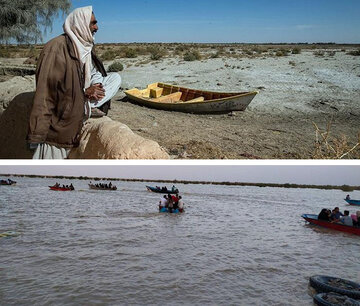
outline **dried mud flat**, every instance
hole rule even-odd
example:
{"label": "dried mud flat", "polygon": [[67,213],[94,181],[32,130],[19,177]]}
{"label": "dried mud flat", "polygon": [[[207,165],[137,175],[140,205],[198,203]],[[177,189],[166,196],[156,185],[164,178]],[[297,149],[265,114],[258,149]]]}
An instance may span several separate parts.
{"label": "dried mud flat", "polygon": [[[173,159],[310,159],[314,157],[316,134],[313,122],[325,131],[328,122],[332,122],[330,131],[332,136],[339,138],[346,134],[350,146],[358,141],[360,129],[360,62],[359,57],[349,55],[338,50],[330,56],[316,56],[313,50],[304,50],[299,54],[279,57],[269,56],[261,56],[254,58],[236,58],[230,57],[210,58],[200,61],[186,62],[180,57],[166,57],[158,61],[150,61],[146,56],[118,60],[125,65],[124,71],[120,72],[123,80],[122,89],[112,101],[112,108],[109,112],[109,117],[127,125],[137,134],[156,141],[167,150]],[[199,115],[151,109],[133,104],[126,100],[123,90],[134,87],[143,88],[150,83],[159,81],[199,89],[221,91],[249,91],[256,90],[260,92],[245,111],[219,115],[213,114]],[[105,67],[113,62],[105,62]]]}
{"label": "dried mud flat", "polygon": [[120,121],[142,136],[154,140],[167,149],[173,158],[204,159],[310,159],[314,157],[316,134],[313,122],[322,130],[326,130],[327,125],[331,120],[330,136],[339,137],[346,135],[350,143],[356,143],[360,127],[360,58],[337,52],[333,57],[318,57],[313,55],[313,51],[303,51],[302,54],[280,57],[247,58],[243,59],[225,58],[210,59],[196,62],[185,62],[179,59],[164,59],[159,62],[136,66],[131,58],[123,62],[129,66],[121,73],[124,88],[143,87],[150,83],[160,81],[201,89],[224,91],[245,91],[256,90],[260,92],[245,111],[222,115],[198,115],[156,110],[135,105],[125,101],[123,93],[119,93],[109,115],[112,119]]}

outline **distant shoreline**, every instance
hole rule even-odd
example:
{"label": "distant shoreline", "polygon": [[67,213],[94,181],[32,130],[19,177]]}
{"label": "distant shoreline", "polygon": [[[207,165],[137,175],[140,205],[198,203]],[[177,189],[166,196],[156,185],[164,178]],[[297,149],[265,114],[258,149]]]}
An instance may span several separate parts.
{"label": "distant shoreline", "polygon": [[345,192],[349,192],[357,190],[360,190],[360,186],[338,185],[317,185],[295,184],[286,183],[282,184],[274,183],[260,183],[238,182],[222,182],[200,181],[174,180],[165,180],[143,179],[135,179],[113,178],[105,178],[82,176],[62,176],[40,175],[11,174],[0,174],[1,177],[18,177],[39,178],[62,179],[69,179],[67,180],[76,179],[80,180],[101,181],[114,181],[137,182],[151,182],[160,183],[183,184],[192,184],[215,185],[240,186],[267,187],[281,188],[306,189],[316,189],[337,190],[341,190]]}

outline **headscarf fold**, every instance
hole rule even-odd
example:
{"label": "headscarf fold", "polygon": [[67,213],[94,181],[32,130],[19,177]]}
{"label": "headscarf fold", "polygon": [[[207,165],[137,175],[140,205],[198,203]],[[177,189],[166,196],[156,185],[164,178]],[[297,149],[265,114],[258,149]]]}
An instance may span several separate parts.
{"label": "headscarf fold", "polygon": [[83,65],[83,67],[85,78],[85,89],[90,86],[91,76],[91,52],[94,45],[94,39],[92,34],[90,30],[90,24],[92,13],[92,6],[86,6],[88,7],[77,8],[67,17],[63,26],[64,31],[70,38],[74,46],[75,51],[78,58]]}

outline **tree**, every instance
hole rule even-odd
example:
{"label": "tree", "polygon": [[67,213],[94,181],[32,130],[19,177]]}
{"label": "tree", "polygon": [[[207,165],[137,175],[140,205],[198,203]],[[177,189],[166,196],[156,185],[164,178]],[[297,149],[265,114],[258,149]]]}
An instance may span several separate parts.
{"label": "tree", "polygon": [[0,42],[9,42],[10,40],[14,40],[19,43],[24,43],[37,42],[38,40],[42,40],[42,30],[46,31],[48,29],[52,27],[52,22],[54,17],[58,16],[61,11],[64,14],[69,12],[71,5],[71,0],[0,0]]}

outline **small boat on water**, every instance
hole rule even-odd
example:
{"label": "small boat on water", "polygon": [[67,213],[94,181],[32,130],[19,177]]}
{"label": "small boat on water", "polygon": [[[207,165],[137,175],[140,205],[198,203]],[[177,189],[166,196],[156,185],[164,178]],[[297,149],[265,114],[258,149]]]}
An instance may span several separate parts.
{"label": "small boat on water", "polygon": [[73,188],[62,187],[58,186],[60,187],[53,186],[49,186],[50,190],[57,191],[72,191],[76,189]]}
{"label": "small boat on water", "polygon": [[347,199],[343,199],[350,205],[356,206],[360,206],[360,200]]}
{"label": "small boat on water", "polygon": [[249,92],[218,92],[199,90],[161,83],[148,84],[147,88],[142,90],[135,88],[125,91],[128,99],[137,104],[157,109],[169,111],[175,111],[189,113],[228,113],[232,111],[244,111],[258,93],[257,91]]}
{"label": "small boat on water", "polygon": [[[159,212],[162,213],[169,213],[171,212],[168,210],[169,209],[164,207],[160,209]],[[178,209],[173,209],[171,213],[183,213],[185,212],[184,209],[181,211]]]}
{"label": "small boat on water", "polygon": [[179,193],[179,190],[177,189],[174,190],[170,189],[158,188],[156,187],[146,186],[147,190],[151,192],[157,193],[168,194],[175,194]]}
{"label": "small boat on water", "polygon": [[116,186],[106,187],[97,186],[94,184],[88,184],[90,189],[95,190],[108,190],[112,191],[117,190],[117,187]]}
{"label": "small boat on water", "polygon": [[328,228],[336,230],[353,234],[358,235],[360,235],[360,227],[350,226],[339,223],[334,223],[322,220],[318,220],[318,215],[310,214],[303,214],[302,217],[309,223]]}
{"label": "small boat on water", "polygon": [[7,180],[2,180],[0,181],[0,185],[5,185],[9,186],[17,184],[15,183],[17,182],[10,179]]}
{"label": "small boat on water", "polygon": [[[310,277],[310,286],[320,293],[330,293],[328,292],[340,294],[354,299],[360,299],[360,284],[353,281],[332,276],[322,275],[315,275]],[[340,304],[343,305],[354,305],[352,304]],[[358,305],[360,306],[360,301]]]}

